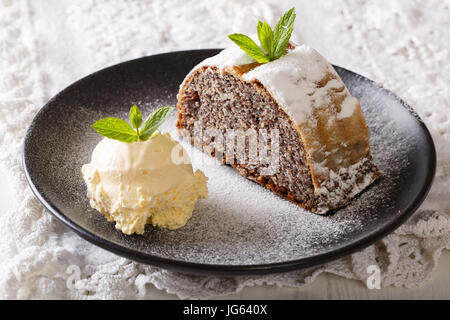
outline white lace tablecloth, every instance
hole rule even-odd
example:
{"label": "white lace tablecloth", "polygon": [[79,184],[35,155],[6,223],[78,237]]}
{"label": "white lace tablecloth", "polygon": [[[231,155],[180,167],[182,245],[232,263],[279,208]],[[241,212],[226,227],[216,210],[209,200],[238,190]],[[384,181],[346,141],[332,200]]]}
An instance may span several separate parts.
{"label": "white lace tablecloth", "polygon": [[[145,296],[147,283],[183,298],[207,298],[239,291],[246,286],[264,283],[298,287],[313,281],[318,274],[325,272],[366,282],[368,276],[367,267],[372,264],[381,267],[381,286],[420,286],[431,277],[442,250],[450,248],[450,91],[450,0],[361,1],[353,0],[329,1],[224,1],[190,0],[120,1],[0,0],[0,174],[7,186],[0,198],[7,210],[0,213],[0,298],[139,298]],[[229,44],[226,35],[233,32],[252,33],[258,17],[273,24],[279,14],[294,4],[297,9],[295,32],[296,42],[310,43],[332,62],[369,77],[396,93],[416,109],[432,133],[438,152],[438,167],[434,185],[427,199],[414,217],[396,231],[365,250],[320,267],[269,276],[225,278],[194,276],[167,271],[126,260],[94,246],[80,238],[47,213],[34,197],[27,185],[21,165],[21,147],[26,128],[40,107],[52,96],[72,82],[98,69],[130,59],[161,52],[195,48],[223,47]]]}

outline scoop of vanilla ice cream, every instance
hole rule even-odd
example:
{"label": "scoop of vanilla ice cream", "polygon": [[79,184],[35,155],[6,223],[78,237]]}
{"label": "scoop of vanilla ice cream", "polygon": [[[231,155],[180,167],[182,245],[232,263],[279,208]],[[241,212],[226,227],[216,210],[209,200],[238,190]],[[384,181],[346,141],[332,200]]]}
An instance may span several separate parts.
{"label": "scoop of vanilla ice cream", "polygon": [[91,206],[104,214],[109,221],[115,221],[116,228],[127,234],[142,234],[146,223],[150,223],[155,226],[176,229],[184,226],[191,217],[197,199],[207,197],[207,178],[201,170],[194,172],[186,153],[182,146],[167,133],[161,133],[157,131],[150,140],[131,143],[126,143],[106,138],[100,141],[92,153],[91,163],[82,166],[83,176],[87,186],[87,193]]}

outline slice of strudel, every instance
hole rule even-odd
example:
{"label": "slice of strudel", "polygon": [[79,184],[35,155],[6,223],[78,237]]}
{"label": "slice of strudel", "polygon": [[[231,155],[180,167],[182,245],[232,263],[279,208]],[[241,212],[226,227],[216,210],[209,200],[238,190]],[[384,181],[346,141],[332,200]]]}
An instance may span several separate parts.
{"label": "slice of strudel", "polygon": [[188,137],[191,143],[225,163],[232,165],[239,174],[254,181],[306,209],[319,214],[344,206],[358,194],[375,181],[380,174],[378,168],[372,161],[369,142],[369,131],[359,101],[351,95],[332,65],[315,50],[306,45],[296,46],[289,44],[284,55],[277,60],[262,64],[255,61],[236,46],[224,50],[217,55],[205,60],[193,69],[181,84],[178,96],[178,117],[177,126],[181,135]]}

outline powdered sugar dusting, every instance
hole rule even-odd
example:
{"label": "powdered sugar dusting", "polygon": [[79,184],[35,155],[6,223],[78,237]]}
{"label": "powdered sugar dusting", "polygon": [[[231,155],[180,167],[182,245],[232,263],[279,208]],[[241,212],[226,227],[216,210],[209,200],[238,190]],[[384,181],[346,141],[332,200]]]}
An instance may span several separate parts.
{"label": "powdered sugar dusting", "polygon": [[[306,45],[300,45],[289,51],[287,54],[276,60],[256,67],[242,76],[243,80],[248,81],[259,80],[271,94],[279,103],[296,124],[300,124],[308,120],[312,114],[314,108],[322,106],[330,103],[329,91],[333,89],[343,89],[344,86],[336,72],[330,64],[314,49]],[[255,62],[252,58],[235,45],[233,45],[215,56],[205,60],[192,69],[195,70],[202,66],[216,66],[222,70],[226,67],[233,66],[238,66]],[[338,115],[339,119],[351,116],[357,105],[356,99],[347,99],[344,109]],[[318,88],[317,83],[321,81],[328,73],[336,78],[329,81],[324,87]]]}
{"label": "powdered sugar dusting", "polygon": [[357,99],[351,96],[347,96],[342,103],[341,107],[341,111],[336,115],[337,119],[342,119],[348,117],[350,117],[353,113],[358,104],[358,103]]}
{"label": "powdered sugar dusting", "polygon": [[279,59],[258,67],[245,74],[243,78],[248,81],[255,79],[259,80],[291,117],[296,124],[300,124],[308,120],[312,113],[315,107],[326,105],[329,101],[328,90],[334,87],[342,87],[342,84],[336,81],[332,81],[327,88],[317,89],[316,83],[320,81],[329,73],[334,75],[336,74],[331,66],[317,51],[306,45],[302,45],[295,48]]}

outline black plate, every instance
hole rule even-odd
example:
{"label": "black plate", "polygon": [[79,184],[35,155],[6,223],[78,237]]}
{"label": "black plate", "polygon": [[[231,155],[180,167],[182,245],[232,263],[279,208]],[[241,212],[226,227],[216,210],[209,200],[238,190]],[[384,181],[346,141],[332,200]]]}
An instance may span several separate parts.
{"label": "black plate", "polygon": [[[85,239],[103,248],[136,261],[179,271],[227,275],[273,273],[321,264],[351,253],[367,246],[396,229],[415,211],[425,198],[434,177],[436,157],[432,139],[424,124],[413,110],[395,95],[362,76],[341,68],[335,67],[353,95],[360,99],[371,133],[372,153],[384,174],[373,186],[364,192],[349,205],[330,216],[320,216],[308,213],[241,177],[228,167],[215,164],[204,170],[209,177],[210,198],[198,202],[193,217],[186,226],[175,231],[147,227],[144,236],[125,236],[114,228],[114,224],[107,222],[101,214],[90,208],[80,170],[83,164],[89,162],[91,152],[101,137],[89,127],[95,120],[107,116],[126,117],[131,103],[137,103],[146,114],[156,107],[176,104],[176,95],[180,84],[185,76],[198,62],[219,52],[217,49],[174,52],[147,57],[122,63],[97,72],[71,85],[52,99],[39,111],[29,128],[24,143],[23,163],[28,181],[36,197],[53,215]],[[174,122],[172,117],[164,129],[171,130],[174,137],[179,139],[173,130]]]}

